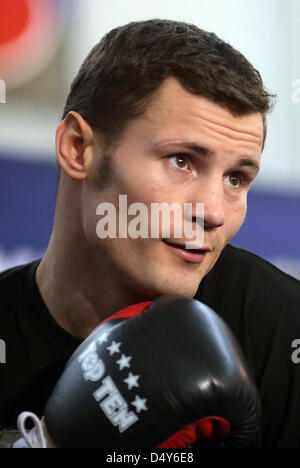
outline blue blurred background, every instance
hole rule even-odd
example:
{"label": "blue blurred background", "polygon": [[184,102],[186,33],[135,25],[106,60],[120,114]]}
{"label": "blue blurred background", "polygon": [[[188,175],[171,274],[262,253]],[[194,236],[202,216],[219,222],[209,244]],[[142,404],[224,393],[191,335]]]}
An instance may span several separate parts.
{"label": "blue blurred background", "polygon": [[34,0],[0,0],[0,78],[6,85],[5,95],[0,93],[0,271],[42,256],[46,248],[52,229],[56,193],[55,134],[72,79],[90,48],[109,30],[126,22],[157,17],[187,21],[214,32],[240,50],[261,73],[267,88],[278,95],[276,108],[268,119],[268,140],[263,154],[261,171],[249,194],[248,211],[246,221],[231,243],[255,252],[294,276],[300,278],[300,157],[299,131],[300,125],[300,0],[266,0],[262,1],[226,0],[179,0],[165,1],[153,0],[148,4],[133,0]]}

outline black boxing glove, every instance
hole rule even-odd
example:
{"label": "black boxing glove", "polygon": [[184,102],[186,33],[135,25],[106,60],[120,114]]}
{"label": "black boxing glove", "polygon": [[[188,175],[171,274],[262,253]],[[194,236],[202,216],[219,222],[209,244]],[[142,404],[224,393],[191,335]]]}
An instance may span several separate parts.
{"label": "black boxing glove", "polygon": [[67,365],[46,406],[45,413],[45,423],[49,436],[57,447],[109,448],[158,447],[176,433],[192,423],[206,420],[211,416],[229,423],[230,433],[216,445],[222,447],[249,447],[256,440],[260,422],[260,405],[258,395],[244,358],[234,336],[223,320],[209,308],[197,301],[174,296],[164,296],[154,301],[140,314],[141,306],[137,304],[138,315],[119,323],[111,321],[99,327],[76,351]]}
{"label": "black boxing glove", "polygon": [[[223,439],[231,432],[230,423],[219,416],[207,416],[209,417],[202,418],[189,424],[185,427],[174,434],[159,445],[158,448],[184,448],[192,446],[197,441],[205,441],[205,444]],[[142,312],[151,305],[152,301],[136,304],[135,304],[119,311],[100,323],[97,328],[104,325],[105,323],[109,323],[109,328],[110,328],[121,321],[132,317]]]}

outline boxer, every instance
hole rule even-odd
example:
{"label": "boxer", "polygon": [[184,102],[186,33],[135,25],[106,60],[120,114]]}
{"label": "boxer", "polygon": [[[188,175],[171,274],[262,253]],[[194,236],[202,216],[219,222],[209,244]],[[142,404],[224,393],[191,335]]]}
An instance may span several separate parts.
{"label": "boxer", "polygon": [[[266,89],[259,73],[241,53],[215,35],[194,25],[172,20],[154,19],[126,24],[107,33],[88,55],[73,82],[56,135],[56,150],[59,172],[56,208],[52,235],[45,256],[31,264],[2,273],[0,279],[0,338],[6,342],[7,364],[1,367],[0,425],[5,429],[15,428],[18,415],[26,409],[41,418],[54,388],[71,356],[98,325],[117,311],[134,304],[152,301],[162,296],[178,295],[190,300],[194,298],[212,307],[233,330],[244,353],[257,386],[262,404],[262,437],[256,444],[263,447],[300,447],[300,434],[297,416],[300,410],[300,374],[291,359],[291,345],[300,335],[299,305],[300,301],[300,284],[256,256],[233,247],[229,244],[246,217],[248,192],[258,173],[267,132],[267,116],[273,105],[273,96]],[[200,226],[203,236],[203,243],[189,239],[185,232],[177,238],[175,216],[167,223],[160,219],[156,237],[152,237],[150,209],[155,203],[170,207],[175,203],[181,208],[191,206],[190,212],[182,211],[182,221],[192,229]],[[132,235],[129,226],[137,228],[136,210],[145,224],[148,220],[149,231],[139,236]],[[131,211],[126,214],[128,230],[123,230],[120,196],[126,196]],[[105,237],[99,228],[108,207],[113,222]],[[204,205],[203,214],[196,209],[198,202]],[[121,223],[121,232],[113,232]]]}

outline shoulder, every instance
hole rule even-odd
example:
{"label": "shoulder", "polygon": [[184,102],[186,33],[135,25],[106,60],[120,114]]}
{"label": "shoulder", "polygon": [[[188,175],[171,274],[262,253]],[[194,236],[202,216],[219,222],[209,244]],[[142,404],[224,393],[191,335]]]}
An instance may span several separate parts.
{"label": "shoulder", "polygon": [[16,277],[22,275],[23,271],[27,269],[29,265],[22,265],[17,267],[16,267],[0,272],[0,285],[2,285],[6,280],[6,282],[11,280]]}
{"label": "shoulder", "polygon": [[235,247],[229,244],[224,249],[212,271],[206,277],[205,282],[214,284],[215,288],[218,284],[221,289],[226,288],[226,285],[240,289],[259,298],[270,299],[273,297],[287,299],[291,302],[296,299],[300,314],[300,281],[288,274],[282,271],[274,265],[256,254],[241,248]]}
{"label": "shoulder", "polygon": [[30,271],[36,268],[40,260],[24,265],[9,269],[0,273],[0,310],[4,306],[16,302],[20,294],[24,290],[26,279]]}
{"label": "shoulder", "polygon": [[300,284],[299,280],[282,271],[274,265],[265,259],[254,253],[242,248],[236,247],[230,244],[228,244],[224,249],[220,256],[218,261],[221,267],[226,265],[230,267],[231,265],[237,268],[242,268],[246,271],[250,271],[254,269],[258,272],[262,272],[267,273],[272,276],[276,279],[280,278],[291,282],[296,285]]}
{"label": "shoulder", "polygon": [[277,268],[269,262],[255,254],[243,249],[228,245],[224,250],[212,270],[203,280],[200,285],[195,298],[206,304],[223,317],[236,334],[242,341],[246,348],[252,341],[257,348],[257,343],[271,347],[276,335],[278,341],[284,342],[285,350],[290,346],[291,340],[300,336],[300,281]]}
{"label": "shoulder", "polygon": [[17,281],[23,277],[26,270],[28,269],[29,265],[24,265],[20,266],[3,271],[0,274],[0,289],[3,289],[4,287],[9,285],[9,284]]}

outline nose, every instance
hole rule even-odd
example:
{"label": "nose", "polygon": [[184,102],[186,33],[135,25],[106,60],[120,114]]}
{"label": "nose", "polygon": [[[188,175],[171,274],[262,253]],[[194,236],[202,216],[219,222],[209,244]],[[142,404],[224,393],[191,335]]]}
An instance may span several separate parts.
{"label": "nose", "polygon": [[[197,194],[197,198],[198,202],[204,203],[204,230],[213,230],[220,227],[224,225],[225,219],[225,208],[224,193],[223,184],[215,181],[207,181],[202,187],[200,193]],[[195,219],[196,223],[199,220]]]}

